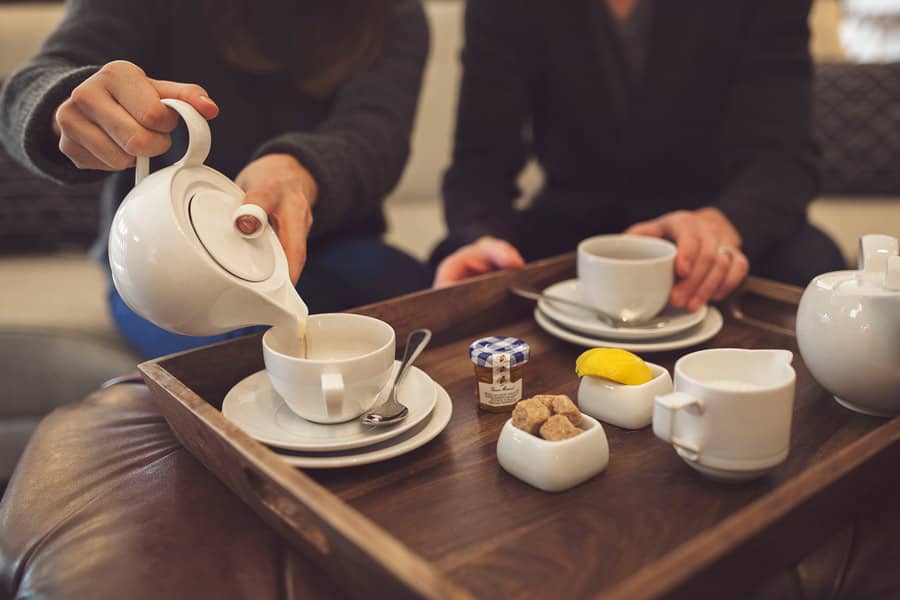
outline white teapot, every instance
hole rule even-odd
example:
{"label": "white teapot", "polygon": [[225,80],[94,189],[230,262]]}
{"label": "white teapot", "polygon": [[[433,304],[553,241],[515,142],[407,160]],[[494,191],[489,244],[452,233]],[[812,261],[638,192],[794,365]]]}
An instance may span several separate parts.
{"label": "white teapot", "polygon": [[897,239],[886,235],[864,235],[860,241],[860,270],[831,272],[816,277],[805,290],[798,309],[796,326],[799,349],[804,360],[815,379],[832,394],[839,403],[855,411],[878,416],[892,416],[900,414],[900,262]]}
{"label": "white teapot", "polygon": [[[245,193],[226,176],[203,164],[211,147],[210,130],[206,120],[190,105],[180,100],[164,99],[164,103],[178,112],[187,124],[189,142],[185,156],[172,165],[149,175],[149,159],[137,158],[136,184],[118,208],[111,226],[108,249],[113,281],[121,297],[132,310],[164,329],[187,335],[211,335],[250,325],[282,325],[295,332],[304,326],[308,311],[291,282],[285,255],[277,237],[268,224],[265,212],[258,205],[241,205]],[[254,234],[244,235],[235,225],[235,220],[242,215],[254,215],[263,224]]]}

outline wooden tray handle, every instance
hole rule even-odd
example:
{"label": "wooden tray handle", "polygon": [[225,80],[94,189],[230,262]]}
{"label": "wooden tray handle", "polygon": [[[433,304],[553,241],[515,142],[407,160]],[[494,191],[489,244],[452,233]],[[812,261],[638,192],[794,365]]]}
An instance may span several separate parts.
{"label": "wooden tray handle", "polygon": [[795,286],[749,276],[740,289],[731,296],[727,303],[727,310],[733,319],[753,327],[781,335],[796,337],[795,329],[778,324],[748,316],[743,309],[743,301],[749,295],[754,295],[777,302],[794,306],[798,306],[802,296],[803,290]]}
{"label": "wooden tray handle", "polygon": [[296,501],[291,499],[288,492],[279,488],[265,479],[249,466],[244,466],[243,473],[246,485],[260,503],[267,509],[295,531],[313,548],[324,557],[330,553],[330,545],[324,530],[310,522],[314,519],[307,513],[305,508]]}

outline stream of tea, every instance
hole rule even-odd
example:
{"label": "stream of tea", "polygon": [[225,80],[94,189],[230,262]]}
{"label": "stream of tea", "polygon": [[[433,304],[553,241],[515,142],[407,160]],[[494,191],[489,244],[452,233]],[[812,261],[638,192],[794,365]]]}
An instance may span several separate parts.
{"label": "stream of tea", "polygon": [[308,358],[308,340],[306,332],[306,318],[297,318],[297,327],[299,335],[300,351],[300,357],[304,359]]}

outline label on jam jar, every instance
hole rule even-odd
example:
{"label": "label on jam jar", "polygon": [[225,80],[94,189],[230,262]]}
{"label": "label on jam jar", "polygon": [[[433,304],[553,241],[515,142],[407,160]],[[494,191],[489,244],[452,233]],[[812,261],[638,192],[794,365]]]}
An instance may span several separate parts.
{"label": "label on jam jar", "polygon": [[506,406],[514,404],[522,399],[522,378],[512,382],[510,370],[510,356],[506,353],[499,353],[493,355],[492,374],[492,381],[488,383],[478,382],[480,401],[484,404],[496,407]]}

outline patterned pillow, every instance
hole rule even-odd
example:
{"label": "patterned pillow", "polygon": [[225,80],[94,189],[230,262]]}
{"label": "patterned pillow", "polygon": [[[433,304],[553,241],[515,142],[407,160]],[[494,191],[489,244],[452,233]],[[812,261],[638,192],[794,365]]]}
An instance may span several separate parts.
{"label": "patterned pillow", "polygon": [[0,147],[0,253],[45,252],[63,250],[86,250],[97,237],[100,214],[99,202],[101,183],[72,186],[61,186],[40,178],[19,165]]}
{"label": "patterned pillow", "polygon": [[900,195],[900,63],[863,64],[855,63],[817,64],[814,89],[813,127],[822,152],[821,170],[823,195]]}

